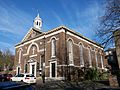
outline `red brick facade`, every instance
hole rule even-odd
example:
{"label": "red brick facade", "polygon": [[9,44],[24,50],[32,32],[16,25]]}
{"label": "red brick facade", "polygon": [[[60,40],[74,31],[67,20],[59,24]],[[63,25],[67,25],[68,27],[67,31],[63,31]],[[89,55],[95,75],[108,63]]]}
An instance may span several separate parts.
{"label": "red brick facade", "polygon": [[[22,41],[14,47],[16,48],[15,52],[16,54],[15,65],[16,69],[16,73],[26,73],[24,72],[32,73],[36,76],[40,76],[39,75],[44,68],[45,73],[45,77],[56,78],[63,78],[65,75],[65,67],[68,66],[80,68],[83,67],[98,67],[102,69],[104,69],[104,67],[106,64],[104,60],[103,48],[101,46],[94,42],[71,30],[63,26],[61,26],[59,27],[54,29],[47,32],[41,32],[35,29],[36,28],[31,28],[31,29]],[[69,47],[68,42],[70,39],[72,43],[72,53],[68,51]],[[73,59],[71,59],[73,64],[69,66],[69,57],[72,57],[73,55]],[[55,39],[55,45],[52,45],[52,40]],[[82,54],[80,51],[80,45],[82,45]],[[84,61],[82,67],[81,64],[81,59]],[[52,56],[52,51],[55,51],[54,54],[56,55]],[[72,56],[69,56],[69,53],[71,53]],[[31,35],[34,33],[34,36]],[[52,49],[53,47],[53,50]],[[81,56],[82,55],[84,56]],[[44,63],[46,64],[43,64]]]}

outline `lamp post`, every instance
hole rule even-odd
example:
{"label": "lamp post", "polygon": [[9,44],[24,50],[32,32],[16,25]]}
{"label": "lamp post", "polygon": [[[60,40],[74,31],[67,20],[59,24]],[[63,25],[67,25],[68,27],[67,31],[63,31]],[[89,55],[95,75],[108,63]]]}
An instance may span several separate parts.
{"label": "lamp post", "polygon": [[42,76],[42,69],[40,67],[39,71],[39,75]]}
{"label": "lamp post", "polygon": [[45,82],[45,34],[43,39],[44,41],[44,57],[42,70],[42,79],[44,84]]}

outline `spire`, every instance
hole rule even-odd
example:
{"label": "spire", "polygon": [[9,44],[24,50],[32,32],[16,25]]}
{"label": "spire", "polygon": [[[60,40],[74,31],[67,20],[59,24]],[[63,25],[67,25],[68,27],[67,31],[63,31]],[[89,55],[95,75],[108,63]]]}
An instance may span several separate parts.
{"label": "spire", "polygon": [[40,17],[39,16],[39,12],[38,14],[34,20],[34,28],[39,29],[40,30],[42,26],[42,21]]}
{"label": "spire", "polygon": [[41,20],[40,16],[39,18],[39,13],[38,13],[36,18],[34,19],[40,19]]}

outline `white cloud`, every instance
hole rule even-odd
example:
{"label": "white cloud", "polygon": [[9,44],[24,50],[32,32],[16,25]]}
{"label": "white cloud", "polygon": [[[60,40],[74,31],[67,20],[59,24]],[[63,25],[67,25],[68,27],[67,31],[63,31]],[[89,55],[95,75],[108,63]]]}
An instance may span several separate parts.
{"label": "white cloud", "polygon": [[0,49],[1,50],[4,52],[6,49],[9,49],[13,55],[14,53],[15,55],[15,49],[13,44],[6,43],[4,42],[0,42],[0,47],[3,47],[1,48]]}
{"label": "white cloud", "polygon": [[30,27],[30,23],[31,19],[30,21],[31,16],[27,13],[23,11],[16,8],[17,7],[12,6],[8,5],[10,6],[6,5],[0,5],[0,32],[3,31],[9,32],[17,35],[20,35],[26,32],[25,29],[26,31],[26,27],[27,29],[29,25]]}
{"label": "white cloud", "polygon": [[[0,3],[0,32],[1,36],[0,38],[1,38],[0,42],[0,46],[2,50],[5,50],[6,48],[10,49],[13,54],[15,50],[14,47],[17,42],[18,44],[18,40],[21,40],[23,37],[27,32],[30,27],[30,25],[31,27],[33,23],[30,22],[33,21],[32,16],[26,12],[21,10],[16,7],[12,5],[8,5],[4,3]],[[9,40],[14,40],[12,41]],[[14,36],[11,36],[12,35]]]}

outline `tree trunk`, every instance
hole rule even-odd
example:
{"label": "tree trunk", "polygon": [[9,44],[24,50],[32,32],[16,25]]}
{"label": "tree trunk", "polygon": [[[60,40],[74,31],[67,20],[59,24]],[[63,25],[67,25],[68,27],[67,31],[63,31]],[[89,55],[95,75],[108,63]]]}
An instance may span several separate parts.
{"label": "tree trunk", "polygon": [[120,70],[120,29],[118,30],[117,30],[113,33],[114,35],[115,44],[117,57],[119,68]]}

